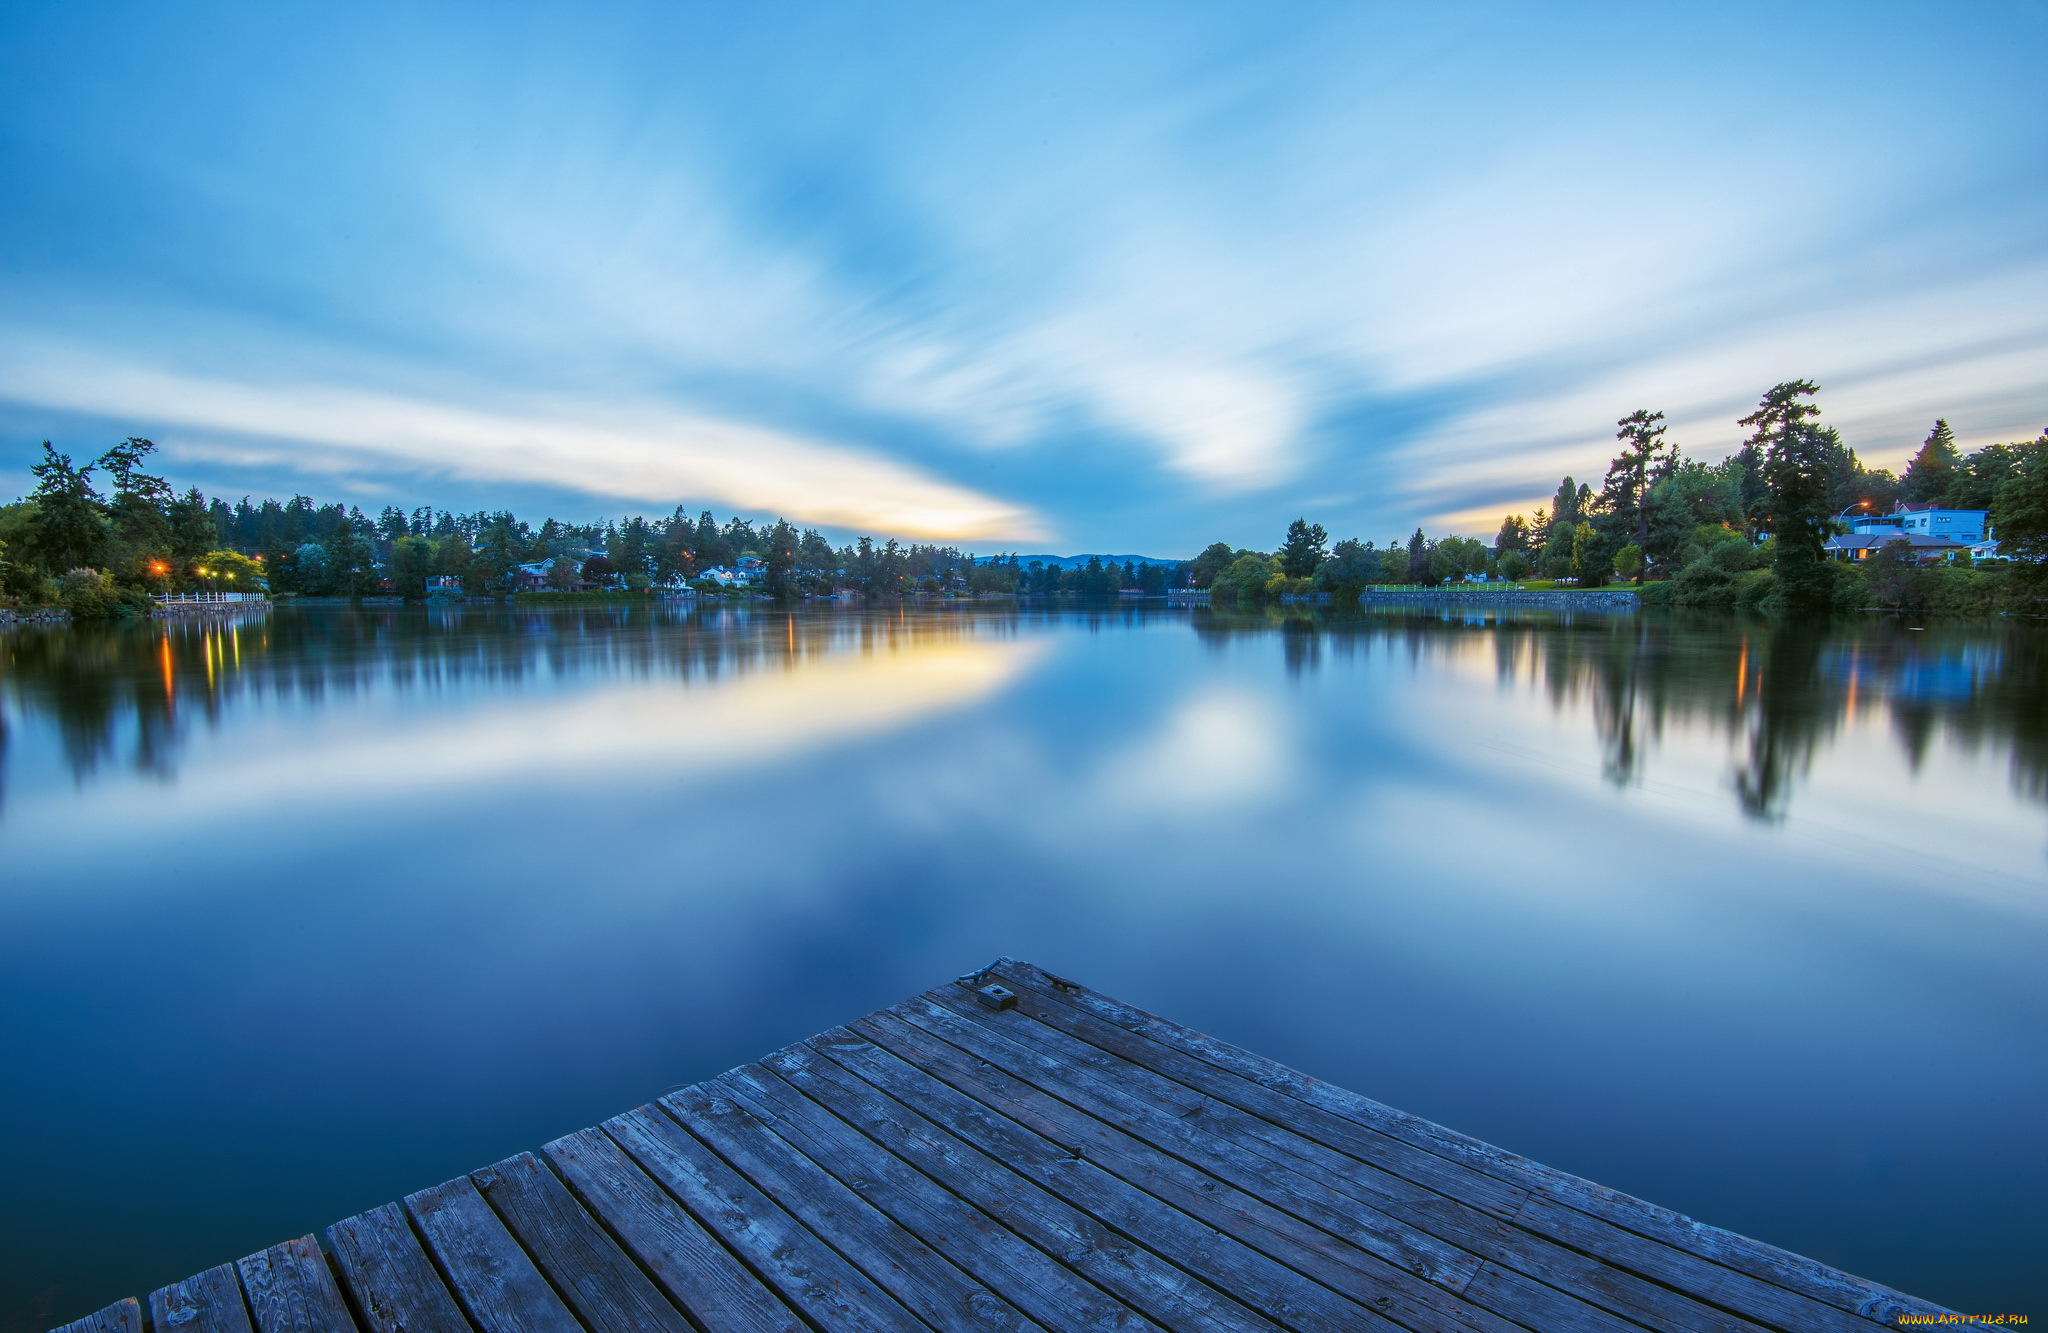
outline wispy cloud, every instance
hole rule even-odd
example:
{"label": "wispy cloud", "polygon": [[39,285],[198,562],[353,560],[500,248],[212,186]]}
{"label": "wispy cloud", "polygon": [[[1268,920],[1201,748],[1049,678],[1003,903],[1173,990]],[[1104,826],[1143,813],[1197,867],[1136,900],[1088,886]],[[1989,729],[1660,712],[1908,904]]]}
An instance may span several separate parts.
{"label": "wispy cloud", "polygon": [[121,364],[42,348],[0,362],[0,393],[47,407],[150,418],[184,428],[183,454],[248,463],[266,459],[328,474],[373,469],[424,469],[461,477],[537,484],[646,505],[709,497],[749,510],[784,514],[800,521],[919,537],[979,541],[1036,538],[1044,533],[1040,521],[1025,509],[932,478],[893,460],[739,422],[694,415],[663,406],[539,400],[492,409],[328,384],[243,383]]}
{"label": "wispy cloud", "polygon": [[[2026,99],[2044,25],[2024,15],[1930,17],[1906,7],[1768,14],[1780,40],[1829,54],[1789,82],[1758,65],[1750,11],[1529,15],[1478,5],[1421,12],[1045,8],[1023,17],[916,6],[817,17],[801,33],[741,8],[678,14],[619,0],[572,28],[516,3],[481,26],[363,11],[320,32],[263,33],[224,15],[211,45],[142,19],[83,74],[0,95],[16,146],[0,166],[37,185],[0,225],[14,267],[0,272],[0,327],[27,357],[0,386],[16,402],[185,423],[192,446],[241,449],[248,471],[351,465],[364,480],[426,470],[626,501],[703,497],[839,525],[994,542],[1056,532],[1066,540],[1190,549],[1214,537],[1256,542],[1307,505],[1338,531],[1473,517],[1602,464],[1613,420],[1639,404],[1663,408],[1688,446],[1710,454],[1731,444],[1736,410],[1777,379],[1812,375],[1854,446],[1885,463],[1943,414],[1971,441],[2036,430],[2048,415],[2040,161],[2048,135]],[[110,91],[169,47],[204,89],[147,123]],[[1931,64],[1973,73],[1938,100],[1915,94]],[[139,337],[133,310],[170,311]]]}

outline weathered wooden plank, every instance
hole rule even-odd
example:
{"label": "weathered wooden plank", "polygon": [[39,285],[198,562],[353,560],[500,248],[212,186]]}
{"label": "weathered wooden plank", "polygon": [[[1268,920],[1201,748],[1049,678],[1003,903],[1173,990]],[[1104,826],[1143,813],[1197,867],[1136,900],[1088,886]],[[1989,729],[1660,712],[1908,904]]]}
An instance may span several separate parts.
{"label": "weathered wooden plank", "polygon": [[[1390,1140],[1067,1005],[1059,996],[1018,977],[1013,988],[1018,1010],[1084,1043],[1098,1054],[1076,1058],[1092,1061],[1105,1056],[1142,1067],[1142,1094],[1165,1110],[1283,1164],[1314,1173],[1332,1188],[1505,1267],[1656,1329],[1676,1333],[1735,1333],[1764,1327],[1505,1221],[1521,1213],[1528,1194],[1406,1145],[1394,1145],[1392,1167],[1423,1157],[1430,1178],[1453,1174],[1452,1190],[1476,1180],[1481,1200],[1505,1193],[1515,1206],[1472,1204],[1408,1179],[1372,1160]],[[1483,1268],[1483,1285],[1495,1309],[1527,1300],[1527,1294],[1502,1291],[1498,1268]],[[1756,1281],[1718,1269],[1721,1278],[1742,1282]],[[1689,1263],[1706,1267],[1707,1261],[1685,1256]]]}
{"label": "weathered wooden plank", "polygon": [[1637,1234],[1880,1324],[1894,1327],[1901,1313],[1942,1315],[1954,1312],[1766,1243],[1699,1222],[1671,1210],[1589,1182],[1326,1083],[1274,1061],[1125,1004],[1029,964],[1003,958],[989,970],[1007,981],[1040,985],[1097,1016],[1203,1059],[1212,1065],[1368,1128]]}
{"label": "weathered wooden plank", "polygon": [[[1482,1260],[1369,1206],[1346,1206],[1322,1180],[1295,1169],[1301,1163],[1256,1154],[1224,1132],[1212,1132],[1200,1121],[1207,1098],[1174,1099],[1170,1088],[1131,1086],[1146,1072],[1055,1031],[1018,1008],[996,1013],[951,987],[965,1000],[966,1012],[954,1009],[938,991],[891,1011],[1096,1118],[1197,1167],[1419,1277],[1459,1293]],[[1169,1098],[1164,1104],[1148,1100],[1148,1095]]]}
{"label": "weathered wooden plank", "polygon": [[772,1290],[735,1258],[676,1201],[647,1176],[617,1144],[600,1130],[588,1129],[552,1142],[543,1151],[583,1200],[683,1309],[706,1328],[729,1333],[806,1333],[806,1326]]}
{"label": "weathered wooden plank", "polygon": [[142,1333],[143,1325],[140,1303],[134,1298],[125,1298],[92,1314],[63,1326],[52,1333]]}
{"label": "weathered wooden plank", "polygon": [[356,1333],[357,1328],[314,1237],[307,1235],[272,1247],[238,1261],[237,1268],[259,1333]]}
{"label": "weathered wooden plank", "polygon": [[582,1326],[468,1178],[462,1177],[408,1196],[405,1202],[429,1248],[468,1314],[485,1333],[581,1333]]}
{"label": "weathered wooden plank", "polygon": [[768,1281],[783,1298],[822,1328],[849,1333],[887,1333],[925,1326],[919,1319],[659,1110],[649,1105],[604,1123],[603,1130],[655,1180],[682,1202],[718,1238]]}
{"label": "weathered wooden plank", "polygon": [[966,1201],[972,1203],[1163,1325],[1187,1333],[1278,1333],[1276,1325],[1187,1272],[1177,1268],[1036,1183],[810,1048],[801,1044],[771,1056],[762,1064],[785,1083],[862,1131]]}
{"label": "weathered wooden plank", "polygon": [[[1006,1097],[1005,1112],[1018,1119],[1024,1107],[1070,1148],[1180,1207],[1219,1226],[1293,1268],[1354,1299],[1386,1302],[1376,1307],[1411,1328],[1432,1333],[1465,1330],[1505,1333],[1514,1325],[1502,1316],[1459,1299],[1458,1291],[1478,1265],[1470,1256],[1456,1256],[1462,1266],[1454,1270],[1444,1254],[1407,1249],[1408,1268],[1364,1247],[1384,1240],[1341,1211],[1318,1206],[1277,1171],[1265,1179],[1225,1179],[1237,1173],[1210,1161],[1199,1167],[1034,1085],[1025,1075],[1040,1063],[1034,1052],[978,1025],[956,1022],[950,1012],[928,1002],[912,1002],[854,1025],[907,1055],[900,1029],[919,1032],[938,1044],[919,1051],[919,1064],[974,1095],[975,1086]],[[1587,1310],[1578,1326],[1615,1333]],[[1266,1197],[1286,1198],[1286,1209]]]}
{"label": "weathered wooden plank", "polygon": [[178,1333],[253,1333],[234,1265],[223,1264],[153,1292],[149,1299],[151,1324],[158,1330],[174,1330]]}
{"label": "weathered wooden plank", "polygon": [[1274,1323],[1086,1213],[1009,1164],[988,1154],[808,1046],[790,1046],[763,1062],[772,1073],[860,1130],[973,1204],[1167,1327],[1195,1333],[1277,1333]]}
{"label": "weathered wooden plank", "polygon": [[597,1330],[639,1330],[648,1333],[693,1333],[687,1320],[587,1212],[560,1180],[530,1153],[523,1153],[469,1174],[473,1182],[547,1278],[586,1325]]}
{"label": "weathered wooden plank", "polygon": [[[1031,992],[1014,990],[1019,1004],[1003,1013],[989,1011],[956,985],[931,993],[924,1023],[943,1035],[968,1037],[967,1028],[982,1026],[1013,1055],[1005,1061],[981,1046],[969,1047],[1073,1105],[1288,1211],[1507,1318],[1551,1328],[1634,1330],[1609,1307],[1600,1308],[1577,1283],[1590,1278],[1623,1291],[1627,1313],[1669,1333],[1754,1333],[1758,1326],[1643,1282],[1392,1178],[1380,1180],[1381,1190],[1366,1188],[1370,1168],[1046,1025],[1032,1011]],[[1524,1260],[1534,1276],[1514,1264],[1486,1266],[1486,1260]],[[1425,1196],[1444,1208],[1422,1206]]]}
{"label": "weathered wooden plank", "polygon": [[402,1206],[392,1202],[332,1225],[327,1229],[334,1259],[371,1333],[470,1333],[472,1326],[422,1247]]}
{"label": "weathered wooden plank", "polygon": [[965,1273],[1048,1330],[1159,1333],[1158,1325],[1045,1254],[1014,1232],[801,1095],[759,1065],[736,1069],[702,1086],[730,1098],[780,1139]]}
{"label": "weathered wooden plank", "polygon": [[936,1329],[1009,1333],[1043,1333],[1038,1326],[1002,1297],[939,1254],[812,1161],[793,1153],[752,1114],[708,1085],[699,1085],[670,1094],[657,1103],[756,1185],[778,1199],[811,1230]]}
{"label": "weathered wooden plank", "polygon": [[1045,1124],[1030,1106],[1004,1097],[1005,1074],[991,1070],[994,1090],[956,1086],[916,1062],[916,1039],[936,1041],[907,1024],[909,1058],[851,1029],[833,1030],[807,1044],[989,1155],[994,1156],[1180,1267],[1298,1333],[1350,1333],[1357,1329],[1390,1330],[1397,1328],[1370,1303],[1355,1302],[1238,1239],[1227,1216],[1219,1225],[1150,1193],[1061,1142],[1059,1128]]}

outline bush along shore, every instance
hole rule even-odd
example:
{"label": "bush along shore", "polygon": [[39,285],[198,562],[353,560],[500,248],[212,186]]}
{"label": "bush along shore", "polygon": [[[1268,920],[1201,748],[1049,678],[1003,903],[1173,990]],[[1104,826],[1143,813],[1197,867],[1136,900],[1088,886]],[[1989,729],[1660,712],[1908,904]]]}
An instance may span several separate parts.
{"label": "bush along shore", "polygon": [[1903,542],[1896,548],[1884,548],[1864,563],[1828,562],[1817,571],[1820,586],[1794,602],[1773,565],[1768,542],[1759,549],[1743,543],[1718,545],[1712,555],[1688,563],[1676,578],[1642,589],[1643,604],[1757,610],[1803,609],[1845,611],[1873,610],[1942,615],[2048,615],[2048,567],[2014,562],[1985,562],[1972,566],[1919,566]]}

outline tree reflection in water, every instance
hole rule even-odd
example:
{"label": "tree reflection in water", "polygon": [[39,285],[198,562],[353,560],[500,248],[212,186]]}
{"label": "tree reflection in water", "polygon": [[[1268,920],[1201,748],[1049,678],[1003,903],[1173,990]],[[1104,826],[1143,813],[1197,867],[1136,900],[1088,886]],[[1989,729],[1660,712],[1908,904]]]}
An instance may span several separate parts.
{"label": "tree reflection in water", "polygon": [[1731,784],[1743,812],[1760,821],[1780,821],[1818,753],[1854,717],[1882,708],[1914,768],[1938,736],[1969,750],[2009,747],[2016,790],[2048,801],[2048,632],[2029,624],[1969,621],[1916,628],[1886,617],[1798,621],[1653,611],[1626,614],[1310,608],[1157,610],[1125,605],[983,603],[844,612],[615,607],[279,614],[240,621],[22,627],[0,636],[0,782],[13,725],[37,716],[54,725],[73,779],[82,783],[110,763],[169,777],[182,741],[232,708],[264,701],[314,702],[380,687],[403,691],[542,680],[592,672],[690,680],[793,667],[828,653],[882,651],[956,638],[1013,637],[1035,619],[1088,630],[1185,618],[1199,637],[1220,648],[1234,638],[1276,635],[1289,677],[1319,673],[1330,656],[1391,650],[1426,672],[1474,651],[1490,652],[1499,682],[1534,685],[1560,714],[1582,705],[1600,740],[1603,777],[1619,786],[1641,782],[1646,759],[1671,725],[1703,726],[1729,739],[1735,754]]}
{"label": "tree reflection in water", "polygon": [[1883,708],[1914,768],[1936,735],[1969,749],[2010,746],[2015,790],[2048,801],[2048,632],[2035,625],[1993,621],[1912,626],[1890,616],[1799,620],[1679,612],[1581,613],[1384,609],[1355,613],[1289,607],[1282,611],[1197,610],[1197,631],[1216,636],[1279,631],[1290,673],[1316,669],[1325,642],[1380,642],[1402,649],[1419,664],[1466,650],[1476,637],[1489,641],[1500,681],[1534,683],[1560,712],[1583,703],[1601,741],[1603,775],[1616,786],[1640,782],[1645,758],[1670,725],[1705,725],[1735,742],[1732,788],[1744,813],[1760,821],[1780,821],[1818,752],[1855,716]]}

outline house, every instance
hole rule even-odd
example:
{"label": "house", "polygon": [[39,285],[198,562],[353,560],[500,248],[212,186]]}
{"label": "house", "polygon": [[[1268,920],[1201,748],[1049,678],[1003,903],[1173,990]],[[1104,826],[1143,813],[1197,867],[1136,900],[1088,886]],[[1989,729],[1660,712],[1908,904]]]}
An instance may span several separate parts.
{"label": "house", "polygon": [[[588,591],[607,586],[623,586],[623,580],[615,575],[600,582],[585,579],[580,572],[581,565],[591,557],[604,555],[602,551],[571,549],[559,556],[521,564],[515,567],[510,579],[513,592],[554,590],[577,591]],[[564,557],[574,562],[577,570],[565,589],[559,589],[550,572],[556,561]]]}
{"label": "house", "polygon": [[551,559],[521,564],[515,567],[510,576],[510,587],[514,592],[546,590],[551,586],[548,576]]}
{"label": "house", "polygon": [[1942,536],[1930,536],[1896,528],[1880,528],[1873,531],[1862,531],[1830,536],[1823,545],[1824,551],[1832,558],[1860,562],[1871,558],[1889,543],[1903,541],[1910,544],[1916,563],[1930,564],[1953,559],[1957,553],[1971,551],[1972,547],[1967,543]]}
{"label": "house", "polygon": [[1850,520],[1852,533],[1861,534],[1895,533],[1945,538],[1965,544],[1981,541],[1987,536],[1988,511],[1941,508],[1933,505],[1899,502],[1891,514],[1871,514],[1856,516]]}
{"label": "house", "polygon": [[459,577],[452,575],[434,575],[425,579],[425,592],[428,597],[461,597],[464,592],[462,581]]}
{"label": "house", "polygon": [[717,566],[701,571],[696,577],[700,580],[708,580],[724,588],[748,587],[763,581],[766,576],[766,566],[764,561],[756,557],[741,557],[732,568]]}

